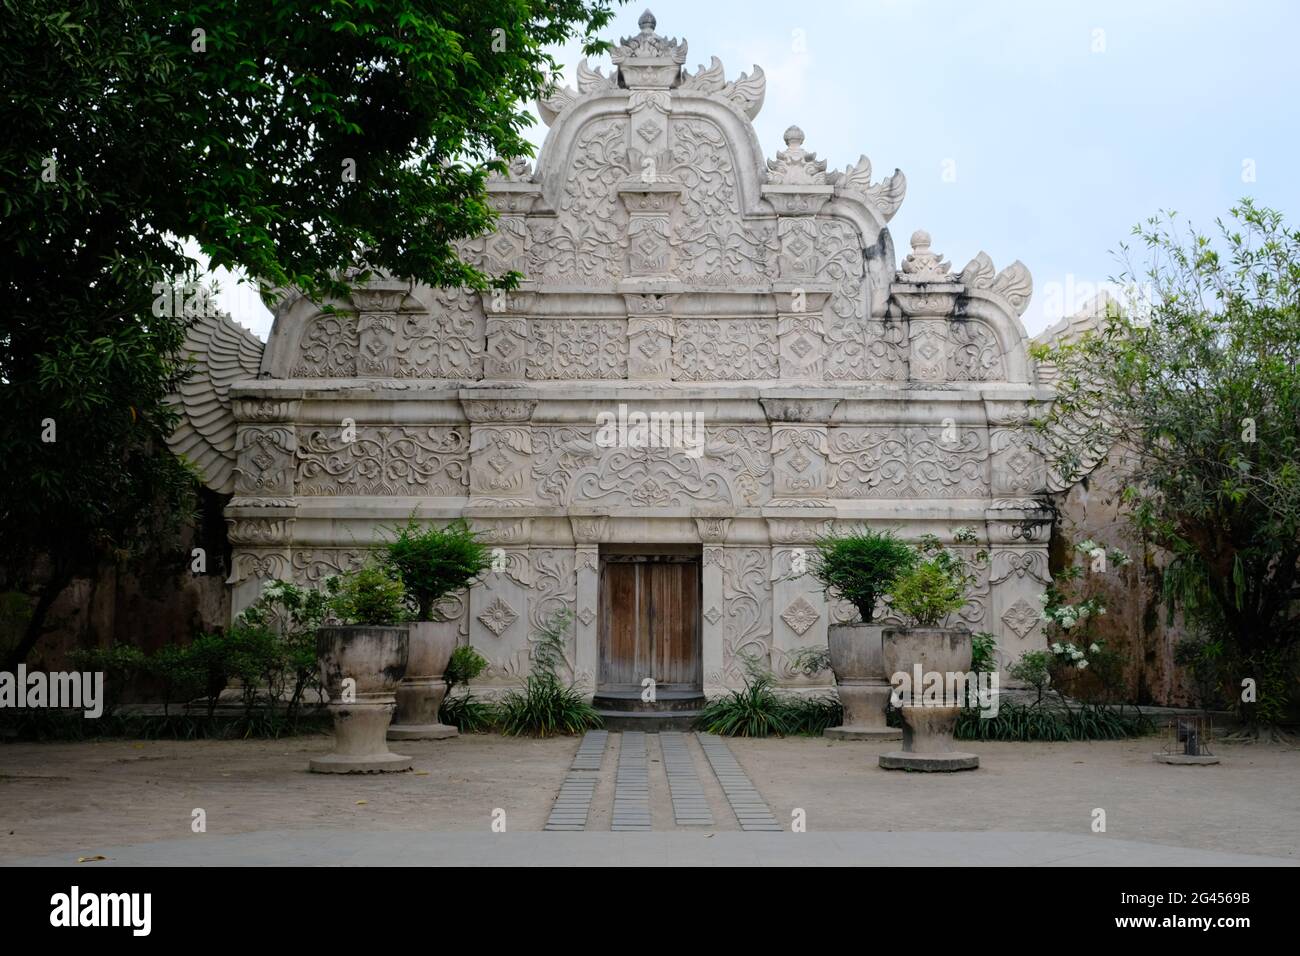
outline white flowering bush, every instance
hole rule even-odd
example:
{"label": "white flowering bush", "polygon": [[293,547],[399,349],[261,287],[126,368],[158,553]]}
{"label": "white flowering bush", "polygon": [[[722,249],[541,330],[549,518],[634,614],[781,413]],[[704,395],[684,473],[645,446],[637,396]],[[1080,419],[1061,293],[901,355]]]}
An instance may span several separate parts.
{"label": "white flowering bush", "polygon": [[1100,676],[1106,684],[1117,678],[1118,663],[1114,655],[1105,650],[1104,642],[1092,636],[1095,622],[1107,612],[1104,596],[1090,591],[1090,584],[1096,574],[1123,568],[1132,562],[1129,556],[1119,549],[1106,548],[1091,540],[1085,540],[1074,545],[1075,563],[1056,574],[1040,599],[1043,605],[1040,617],[1044,631],[1049,640],[1049,666],[1053,685],[1059,689],[1071,684],[1094,664],[1105,664]]}

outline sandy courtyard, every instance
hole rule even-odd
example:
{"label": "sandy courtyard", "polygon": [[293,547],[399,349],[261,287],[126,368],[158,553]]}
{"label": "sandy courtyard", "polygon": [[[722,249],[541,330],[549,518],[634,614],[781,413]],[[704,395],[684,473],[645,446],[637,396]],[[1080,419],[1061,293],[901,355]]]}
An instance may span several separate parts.
{"label": "sandy courtyard", "polygon": [[[487,735],[396,746],[416,759],[414,773],[334,777],[306,772],[308,757],[330,749],[330,737],[318,736],[271,741],[103,741],[49,744],[19,743],[0,746],[0,864],[25,857],[66,855],[69,863],[109,846],[198,838],[191,830],[194,809],[204,810],[208,835],[287,830],[490,832],[494,811],[503,810],[509,832],[541,830],[578,744],[577,738],[530,740]],[[923,775],[882,771],[874,756],[890,746],[793,738],[766,740],[729,739],[728,745],[775,815],[788,828],[795,809],[805,811],[808,831],[1046,831],[1088,837],[1096,807],[1106,811],[1106,837],[1172,846],[1300,859],[1300,750],[1275,744],[1219,746],[1223,764],[1211,767],[1169,767],[1151,761],[1158,739],[1082,744],[976,744],[983,766],[974,773]],[[675,830],[657,736],[647,737],[653,830]],[[608,830],[610,798],[621,735],[610,734],[587,830]],[[693,737],[689,742],[719,831],[739,829]]]}

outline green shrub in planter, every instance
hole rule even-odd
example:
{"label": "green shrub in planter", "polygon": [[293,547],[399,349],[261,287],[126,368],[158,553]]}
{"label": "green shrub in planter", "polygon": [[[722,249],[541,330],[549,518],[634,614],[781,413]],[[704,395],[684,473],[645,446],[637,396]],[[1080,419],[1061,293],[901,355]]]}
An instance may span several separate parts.
{"label": "green shrub in planter", "polygon": [[[946,626],[949,616],[965,607],[971,590],[978,580],[974,572],[961,555],[943,546],[935,535],[925,535],[916,546],[913,564],[898,576],[889,592],[889,606],[913,626],[922,628]],[[971,529],[961,528],[953,536],[958,543],[973,543],[977,538]],[[976,561],[983,561],[987,554],[982,550],[976,554]]]}
{"label": "green shrub in planter", "polygon": [[851,533],[825,536],[819,539],[811,557],[809,572],[819,581],[830,596],[844,599],[856,607],[864,623],[871,624],[878,601],[886,595],[897,577],[912,567],[916,560],[916,552],[891,531],[880,532],[864,529]]}
{"label": "green shrub in planter", "polygon": [[434,620],[435,606],[445,596],[471,586],[490,566],[490,551],[462,519],[441,528],[431,526],[421,527],[413,517],[404,525],[391,529],[396,536],[385,545],[384,562],[396,571],[405,588],[408,600],[415,605],[416,619],[422,621]]}
{"label": "green shrub in planter", "polygon": [[396,570],[386,566],[372,563],[350,572],[327,579],[326,584],[330,611],[345,625],[388,626],[404,622],[409,619],[405,588]]}

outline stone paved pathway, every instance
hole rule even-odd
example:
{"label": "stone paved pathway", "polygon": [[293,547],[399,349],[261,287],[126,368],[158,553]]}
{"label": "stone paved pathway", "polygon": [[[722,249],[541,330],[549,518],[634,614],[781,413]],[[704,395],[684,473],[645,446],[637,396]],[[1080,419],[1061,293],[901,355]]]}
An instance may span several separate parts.
{"label": "stone paved pathway", "polygon": [[[621,832],[652,831],[651,792],[658,792],[661,807],[664,781],[671,801],[673,828],[717,827],[710,799],[698,769],[692,739],[697,741],[742,831],[783,831],[753,782],[747,776],[722,738],[712,735],[671,732],[649,735],[643,732],[629,731],[617,735],[619,744],[609,830]],[[582,831],[588,829],[593,803],[600,785],[603,757],[610,739],[606,730],[586,733],[563,781],[545,825],[547,831]],[[663,762],[650,761],[650,737],[657,741]]]}
{"label": "stone paved pathway", "polygon": [[585,829],[592,800],[598,781],[597,773],[600,769],[608,737],[607,731],[591,731],[586,734],[580,744],[569,771],[564,780],[545,826],[546,831],[580,831]]}
{"label": "stone paved pathway", "polygon": [[649,799],[649,777],[647,760],[645,732],[622,732],[614,794],[613,814],[610,829],[614,831],[651,831],[651,822]]}
{"label": "stone paved pathway", "polygon": [[709,734],[698,734],[698,738],[706,756],[725,793],[731,807],[744,831],[780,831],[784,829],[772,814],[768,806],[726,745],[722,738]]}
{"label": "stone paved pathway", "polygon": [[659,736],[660,745],[671,794],[675,824],[679,826],[714,826],[714,819],[686,738],[679,732],[662,732]]}

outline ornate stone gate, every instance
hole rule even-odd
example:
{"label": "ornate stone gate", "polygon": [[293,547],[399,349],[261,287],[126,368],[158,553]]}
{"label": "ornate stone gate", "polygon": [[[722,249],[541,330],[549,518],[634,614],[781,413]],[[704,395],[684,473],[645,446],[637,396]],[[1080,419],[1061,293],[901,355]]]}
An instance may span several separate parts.
{"label": "ornate stone gate", "polygon": [[[355,290],[331,315],[301,296],[282,304],[266,347],[225,318],[199,323],[189,338],[199,369],[180,397],[186,417],[173,445],[203,468],[212,487],[227,494],[236,612],[273,576],[315,582],[361,562],[383,527],[417,513],[433,520],[467,516],[501,552],[505,567],[448,609],[490,663],[487,684],[511,683],[527,671],[531,635],[560,606],[576,616],[567,667],[591,691],[596,675],[598,575],[602,545],[691,543],[702,547],[701,647],[706,692],[738,685],[746,654],[766,662],[786,685],[828,682],[796,673],[790,655],[825,641],[827,624],[852,618],[852,608],[828,603],[809,576],[792,576],[792,563],[822,532],[862,524],[895,528],[909,537],[973,526],[992,554],[963,621],[998,635],[1004,662],[1041,643],[1038,596],[1046,582],[1049,520],[1035,496],[1058,487],[1025,421],[1033,400],[1049,400],[1048,371],[1035,368],[1020,319],[1031,293],[1030,273],[1017,261],[999,272],[983,252],[955,273],[919,231],[900,265],[887,226],[905,196],[902,172],[876,180],[866,156],[836,172],[804,147],[804,133],[792,126],[772,159],[765,156],[750,122],[764,103],[762,70],[728,81],[717,59],[693,73],[685,70],[687,43],[661,37],[650,15],[614,51],[612,76],[580,64],[577,90],[564,88],[538,106],[550,129],[535,172],[522,160],[489,185],[499,227],[463,251],[491,274],[516,269],[528,278],[516,292],[484,296],[384,279]],[[611,447],[598,439],[601,414],[703,416],[700,447],[661,447],[638,430]]]}

